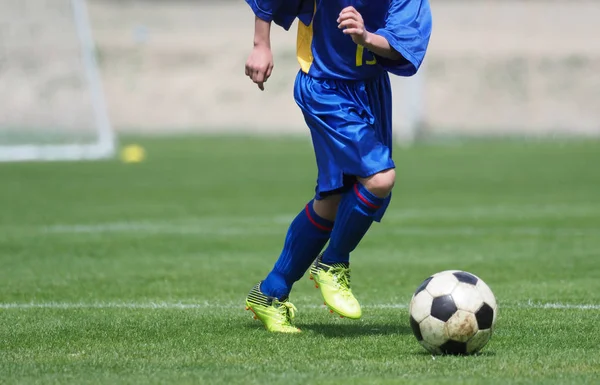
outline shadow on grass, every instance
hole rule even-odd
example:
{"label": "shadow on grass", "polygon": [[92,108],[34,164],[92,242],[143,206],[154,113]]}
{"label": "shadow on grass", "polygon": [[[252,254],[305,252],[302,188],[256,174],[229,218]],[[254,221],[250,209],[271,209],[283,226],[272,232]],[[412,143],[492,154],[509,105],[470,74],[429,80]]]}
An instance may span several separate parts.
{"label": "shadow on grass", "polygon": [[303,331],[310,332],[333,338],[342,338],[368,336],[403,335],[412,334],[410,327],[404,325],[394,324],[372,324],[368,325],[362,324],[341,324],[319,323],[306,323],[298,325]]}
{"label": "shadow on grass", "polygon": [[[413,335],[410,326],[396,323],[384,323],[386,324],[370,323],[366,324],[361,322],[353,322],[345,320],[343,323],[317,322],[309,322],[305,323],[299,322],[295,325],[303,331],[300,335],[320,335],[332,338],[350,338],[366,336],[379,336],[402,335]],[[244,328],[251,329],[258,331],[265,331],[263,326],[257,321],[248,320],[244,322]]]}

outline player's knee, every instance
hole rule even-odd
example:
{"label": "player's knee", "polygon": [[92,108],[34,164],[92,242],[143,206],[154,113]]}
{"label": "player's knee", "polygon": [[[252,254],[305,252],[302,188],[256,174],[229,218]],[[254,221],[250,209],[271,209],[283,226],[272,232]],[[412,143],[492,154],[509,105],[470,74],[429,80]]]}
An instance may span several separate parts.
{"label": "player's knee", "polygon": [[361,178],[361,183],[373,194],[378,197],[383,198],[387,197],[394,187],[396,174],[394,169],[389,169],[376,174],[368,178]]}

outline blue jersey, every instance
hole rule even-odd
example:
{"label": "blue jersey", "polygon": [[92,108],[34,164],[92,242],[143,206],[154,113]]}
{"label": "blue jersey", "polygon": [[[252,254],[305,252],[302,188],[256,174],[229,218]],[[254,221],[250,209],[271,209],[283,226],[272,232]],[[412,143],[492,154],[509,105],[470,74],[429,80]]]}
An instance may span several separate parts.
{"label": "blue jersey", "polygon": [[[382,72],[387,71],[400,76],[410,76],[416,73],[424,59],[431,33],[431,14],[428,0],[246,0],[257,16],[266,21],[272,21],[288,29],[295,18],[299,17],[297,44],[297,57],[303,72],[315,78],[350,80],[372,79]],[[367,30],[385,37],[391,46],[402,55],[402,59],[394,61],[375,55],[361,46],[354,43],[350,36],[344,34],[338,27],[337,19],[341,10],[348,6],[354,6],[362,16]]]}

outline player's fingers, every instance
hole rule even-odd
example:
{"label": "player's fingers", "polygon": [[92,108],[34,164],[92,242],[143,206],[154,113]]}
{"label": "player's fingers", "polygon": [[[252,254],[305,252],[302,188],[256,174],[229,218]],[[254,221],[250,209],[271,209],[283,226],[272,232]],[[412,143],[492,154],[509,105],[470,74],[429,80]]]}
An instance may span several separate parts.
{"label": "player's fingers", "polygon": [[346,8],[340,12],[340,16],[345,15],[353,15],[360,16],[360,13],[353,7],[349,7],[347,8]]}
{"label": "player's fingers", "polygon": [[338,23],[340,23],[340,24],[347,21],[350,21],[360,25],[364,24],[364,23],[361,18],[354,14],[348,14],[343,16],[338,19]]}
{"label": "player's fingers", "polygon": [[253,81],[258,84],[261,83],[262,83],[265,81],[265,77],[266,71],[264,70],[259,70],[255,72],[253,76]]}
{"label": "player's fingers", "polygon": [[350,28],[357,28],[358,26],[358,24],[356,20],[348,19],[349,20],[344,20],[339,23],[338,27],[339,29]]}
{"label": "player's fingers", "polygon": [[338,20],[338,27],[339,29],[351,27],[354,25],[357,25],[361,23],[357,20],[353,18],[343,18]]}
{"label": "player's fingers", "polygon": [[248,75],[252,81],[256,83],[259,79],[260,75],[261,72],[259,68],[255,66],[256,67],[251,67],[249,71],[249,75]]}
{"label": "player's fingers", "polygon": [[358,18],[357,14],[353,12],[344,12],[340,14],[337,20],[338,23],[344,20],[351,19],[357,20]]}
{"label": "player's fingers", "polygon": [[245,75],[247,76],[251,76],[251,72],[248,64],[246,64],[245,69]]}
{"label": "player's fingers", "polygon": [[357,21],[361,23],[363,23],[363,19],[362,16],[357,10],[353,9],[347,13],[352,16],[350,17]]}
{"label": "player's fingers", "polygon": [[347,35],[361,35],[364,33],[364,29],[360,28],[347,28],[343,30],[343,33]]}
{"label": "player's fingers", "polygon": [[340,14],[347,12],[352,12],[352,11],[356,12],[356,9],[352,6],[348,6],[344,8],[340,11]]}
{"label": "player's fingers", "polygon": [[261,91],[264,91],[264,84],[262,83],[257,83],[258,87]]}
{"label": "player's fingers", "polygon": [[266,73],[266,77],[265,81],[271,76],[274,66],[272,63],[268,68]]}
{"label": "player's fingers", "polygon": [[339,23],[340,22],[347,20],[353,20],[358,21],[359,19],[355,16],[357,15],[351,14],[343,14],[337,19]]}

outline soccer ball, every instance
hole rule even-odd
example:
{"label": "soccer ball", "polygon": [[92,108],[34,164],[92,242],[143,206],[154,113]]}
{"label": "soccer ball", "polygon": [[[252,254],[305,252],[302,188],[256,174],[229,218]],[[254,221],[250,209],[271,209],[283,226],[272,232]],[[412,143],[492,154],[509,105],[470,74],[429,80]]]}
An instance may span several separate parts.
{"label": "soccer ball", "polygon": [[425,349],[434,354],[471,354],[479,351],[487,344],[493,332],[498,310],[495,297],[488,285],[478,277],[468,272],[453,270],[437,273],[423,281],[412,297],[409,310],[411,327],[416,338]]}

